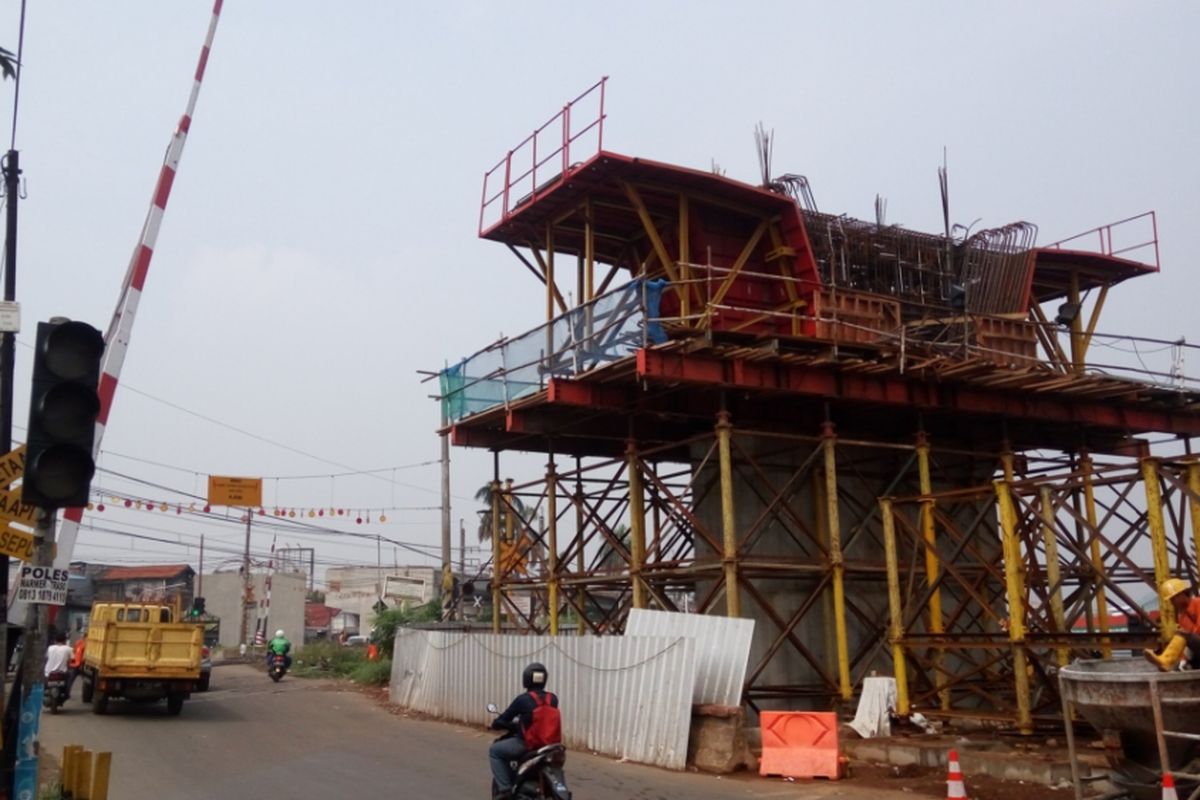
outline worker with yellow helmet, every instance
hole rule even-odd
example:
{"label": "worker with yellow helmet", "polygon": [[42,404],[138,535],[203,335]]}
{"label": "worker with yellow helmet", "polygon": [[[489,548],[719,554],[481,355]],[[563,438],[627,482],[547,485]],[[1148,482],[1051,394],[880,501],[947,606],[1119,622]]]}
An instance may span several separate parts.
{"label": "worker with yellow helmet", "polygon": [[1181,661],[1185,661],[1190,669],[1200,669],[1200,597],[1192,596],[1187,582],[1178,578],[1171,578],[1161,583],[1160,594],[1163,605],[1170,604],[1174,609],[1177,626],[1177,632],[1163,648],[1161,655],[1149,650],[1144,651],[1147,659],[1164,671],[1172,671],[1179,668]]}

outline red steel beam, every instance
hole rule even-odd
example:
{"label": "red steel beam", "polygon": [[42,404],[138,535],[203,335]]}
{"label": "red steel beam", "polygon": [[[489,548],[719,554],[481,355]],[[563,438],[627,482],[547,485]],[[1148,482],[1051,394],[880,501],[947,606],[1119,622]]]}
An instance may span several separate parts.
{"label": "red steel beam", "polygon": [[871,376],[847,374],[817,367],[713,357],[642,349],[637,352],[637,377],[660,382],[673,382],[805,395],[871,404],[912,407],[1058,423],[1071,423],[1137,433],[1156,432],[1200,436],[1200,415],[1135,407],[1117,402],[1104,403],[1035,394],[978,389],[967,386],[905,379],[897,376]]}
{"label": "red steel beam", "polygon": [[550,378],[547,388],[547,399],[549,403],[589,408],[606,408],[620,410],[629,409],[629,395],[622,387],[581,382],[567,379]]}

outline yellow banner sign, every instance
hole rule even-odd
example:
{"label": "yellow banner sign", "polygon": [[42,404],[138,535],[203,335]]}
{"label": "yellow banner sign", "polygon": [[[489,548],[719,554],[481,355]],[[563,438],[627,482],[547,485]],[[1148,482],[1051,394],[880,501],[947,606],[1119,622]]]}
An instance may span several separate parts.
{"label": "yellow banner sign", "polygon": [[22,445],[0,457],[0,488],[7,488],[14,481],[22,477],[24,468],[26,447]]}
{"label": "yellow banner sign", "polygon": [[0,528],[0,553],[27,562],[32,561],[34,550],[34,538],[32,534],[16,528],[11,525]]}
{"label": "yellow banner sign", "polygon": [[15,522],[32,527],[36,526],[37,520],[37,507],[25,504],[21,501],[21,489],[6,490],[0,489],[0,520],[6,520],[10,522]]}
{"label": "yellow banner sign", "polygon": [[221,476],[209,476],[208,483],[208,504],[217,505],[248,507],[262,506],[262,478],[231,477]]}

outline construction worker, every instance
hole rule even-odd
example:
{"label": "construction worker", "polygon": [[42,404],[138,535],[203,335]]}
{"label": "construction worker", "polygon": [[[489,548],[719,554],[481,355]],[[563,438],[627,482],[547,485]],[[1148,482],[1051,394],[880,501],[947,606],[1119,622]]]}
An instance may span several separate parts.
{"label": "construction worker", "polygon": [[1187,582],[1178,578],[1171,578],[1163,582],[1160,588],[1160,595],[1163,604],[1170,604],[1174,610],[1177,624],[1177,630],[1174,636],[1163,646],[1161,655],[1149,650],[1144,651],[1146,658],[1164,671],[1173,671],[1180,667],[1180,661],[1185,661],[1189,669],[1200,669],[1200,597],[1191,596]]}
{"label": "construction worker", "polygon": [[73,647],[73,651],[71,659],[69,663],[70,673],[67,684],[66,694],[69,699],[72,686],[76,678],[82,671],[87,641],[87,631],[84,629]]}

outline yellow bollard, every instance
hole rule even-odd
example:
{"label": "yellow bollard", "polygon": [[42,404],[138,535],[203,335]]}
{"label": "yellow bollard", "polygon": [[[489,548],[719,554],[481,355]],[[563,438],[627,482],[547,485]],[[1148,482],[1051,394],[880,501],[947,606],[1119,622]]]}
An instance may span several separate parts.
{"label": "yellow bollard", "polygon": [[77,771],[75,800],[91,800],[92,796],[91,786],[92,782],[92,766],[93,754],[91,750],[82,749],[77,760]]}
{"label": "yellow bollard", "polygon": [[73,798],[75,794],[75,762],[77,751],[81,749],[78,745],[66,745],[63,749],[62,761],[60,767],[60,779],[62,786],[63,794],[65,798]]}
{"label": "yellow bollard", "polygon": [[111,761],[112,755],[109,751],[96,754],[95,768],[92,779],[92,789],[91,800],[108,800],[108,792],[111,769]]}

